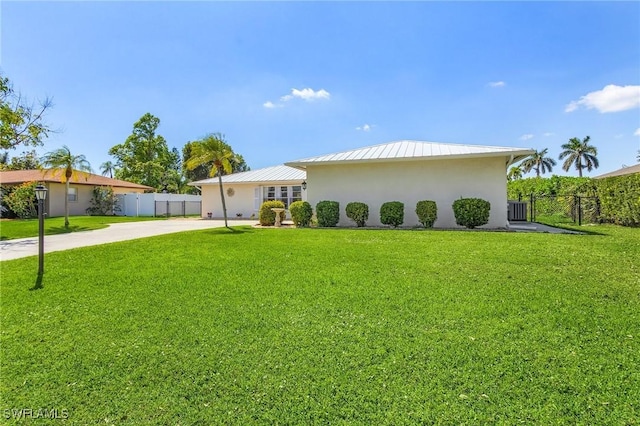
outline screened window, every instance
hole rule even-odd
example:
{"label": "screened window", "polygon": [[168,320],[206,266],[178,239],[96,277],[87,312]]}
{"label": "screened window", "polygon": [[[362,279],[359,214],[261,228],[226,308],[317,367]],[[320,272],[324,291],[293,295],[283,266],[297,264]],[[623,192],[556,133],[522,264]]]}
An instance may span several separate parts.
{"label": "screened window", "polygon": [[70,202],[77,202],[77,188],[69,187],[68,194],[67,194],[69,203]]}

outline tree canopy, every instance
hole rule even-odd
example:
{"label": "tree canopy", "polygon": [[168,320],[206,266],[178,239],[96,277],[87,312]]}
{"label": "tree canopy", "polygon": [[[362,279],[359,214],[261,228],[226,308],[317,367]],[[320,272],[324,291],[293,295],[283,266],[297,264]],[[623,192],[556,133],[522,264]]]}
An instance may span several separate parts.
{"label": "tree canopy", "polygon": [[560,160],[565,159],[562,167],[564,171],[569,171],[569,170],[573,164],[577,170],[581,178],[583,174],[583,168],[590,172],[595,168],[599,168],[599,162],[597,158],[597,149],[594,145],[589,145],[590,140],[590,136],[586,136],[582,141],[578,138],[572,138],[566,143],[561,146],[563,150],[559,156]]}
{"label": "tree canopy", "polygon": [[161,121],[150,113],[146,113],[134,124],[132,133],[124,143],[113,146],[108,152],[116,159],[117,172],[114,177],[153,187],[159,190],[169,190],[179,179],[179,154],[177,150],[172,152],[168,148],[166,140],[161,135],[155,134]]}
{"label": "tree canopy", "polygon": [[556,165],[556,161],[552,158],[547,156],[548,148],[544,148],[546,149],[540,151],[536,151],[524,160],[520,165],[525,173],[529,173],[532,169],[535,170],[537,178],[542,174],[552,171],[552,167]]}
{"label": "tree canopy", "polygon": [[0,74],[0,149],[13,149],[20,145],[25,146],[37,146],[42,145],[44,140],[52,130],[44,121],[44,116],[46,112],[52,105],[52,101],[48,98],[38,104],[30,103],[18,93],[15,92],[11,83],[8,78]]}

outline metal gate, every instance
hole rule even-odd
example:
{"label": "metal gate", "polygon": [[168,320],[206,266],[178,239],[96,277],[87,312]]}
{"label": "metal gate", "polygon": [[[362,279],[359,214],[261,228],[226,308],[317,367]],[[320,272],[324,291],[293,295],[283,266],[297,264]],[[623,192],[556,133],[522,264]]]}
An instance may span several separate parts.
{"label": "metal gate", "polygon": [[176,216],[199,215],[201,211],[201,201],[155,201],[154,216],[159,217],[163,216],[165,217]]}
{"label": "metal gate", "polygon": [[561,223],[571,223],[581,225],[584,223],[600,223],[600,202],[598,196],[560,195],[530,195],[529,208],[530,221],[537,221]]}

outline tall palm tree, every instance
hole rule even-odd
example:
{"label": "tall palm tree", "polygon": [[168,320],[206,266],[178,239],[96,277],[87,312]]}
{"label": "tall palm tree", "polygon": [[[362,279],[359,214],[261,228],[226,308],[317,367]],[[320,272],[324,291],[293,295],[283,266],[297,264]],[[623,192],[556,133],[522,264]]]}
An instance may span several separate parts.
{"label": "tall palm tree", "polygon": [[586,136],[581,142],[579,138],[571,138],[568,143],[566,143],[561,146],[564,151],[562,151],[559,157],[560,161],[566,157],[562,167],[564,171],[569,171],[572,165],[575,165],[580,177],[582,177],[582,170],[586,168],[590,173],[593,168],[599,168],[599,163],[597,157],[597,147],[590,145],[589,146],[590,136]]}
{"label": "tall palm tree", "polygon": [[103,163],[102,163],[100,167],[103,176],[109,176],[109,178],[113,178],[113,177],[115,170],[115,164],[111,161],[107,161]]}
{"label": "tall palm tree", "polygon": [[536,151],[524,160],[520,165],[525,173],[529,173],[532,169],[536,171],[536,176],[539,177],[541,173],[550,172],[552,171],[552,167],[556,165],[556,161],[550,157],[547,156],[548,148],[543,149],[545,150],[540,151]]}
{"label": "tall palm tree", "polygon": [[58,173],[66,185],[65,204],[65,228],[69,228],[69,208],[68,203],[69,185],[70,179],[78,180],[79,176],[85,174],[84,172],[91,172],[91,168],[89,163],[86,159],[84,155],[73,155],[66,145],[61,148],[48,153],[43,157],[42,162],[44,166],[54,169],[53,174],[55,177]]}
{"label": "tall palm tree", "polygon": [[638,150],[636,159],[639,163],[640,161],[640,150]]}
{"label": "tall palm tree", "polygon": [[510,168],[506,178],[510,181],[517,180],[522,178],[523,171],[521,165],[517,165]]}
{"label": "tall palm tree", "polygon": [[191,149],[191,156],[185,164],[188,170],[192,170],[202,165],[213,163],[213,167],[211,168],[210,177],[218,176],[221,199],[225,224],[228,229],[226,205],[222,181],[223,174],[231,173],[232,169],[232,160],[236,157],[231,148],[226,142],[223,135],[219,133],[215,133],[207,136],[201,140],[193,143]]}

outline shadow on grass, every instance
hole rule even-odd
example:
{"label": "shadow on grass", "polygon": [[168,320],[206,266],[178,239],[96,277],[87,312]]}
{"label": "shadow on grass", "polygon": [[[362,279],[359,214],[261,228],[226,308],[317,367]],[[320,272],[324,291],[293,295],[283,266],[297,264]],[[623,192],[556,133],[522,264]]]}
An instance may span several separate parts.
{"label": "shadow on grass", "polygon": [[214,228],[206,231],[207,233],[224,236],[235,235],[239,235],[247,233],[252,233],[256,230],[249,226],[241,226],[239,227],[228,227]]}
{"label": "shadow on grass", "polygon": [[540,221],[534,223],[539,223],[545,225],[556,228],[579,232],[585,234],[590,235],[607,236],[607,234],[593,230],[585,229],[585,225],[579,226],[572,224],[566,223],[562,223],[554,222],[556,223],[548,222],[544,222]]}
{"label": "shadow on grass", "polygon": [[33,287],[28,290],[30,291],[34,291],[39,290],[44,288],[43,281],[43,273],[38,273],[36,279],[35,283]]}
{"label": "shadow on grass", "polygon": [[68,229],[63,226],[57,227],[51,227],[47,229],[45,234],[48,235],[55,235],[75,232],[79,232],[91,230],[93,228],[79,226],[75,226],[71,225]]}

